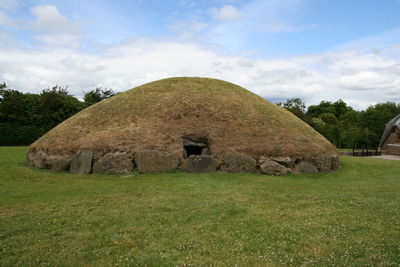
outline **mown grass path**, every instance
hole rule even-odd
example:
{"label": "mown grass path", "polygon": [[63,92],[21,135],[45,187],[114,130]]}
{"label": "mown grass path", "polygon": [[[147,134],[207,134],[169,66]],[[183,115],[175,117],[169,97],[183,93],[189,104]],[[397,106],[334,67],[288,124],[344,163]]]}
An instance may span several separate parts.
{"label": "mown grass path", "polygon": [[130,177],[103,175],[75,175],[32,169],[25,165],[26,147],[0,147],[0,266],[17,265],[59,265],[63,266],[86,265],[146,265],[150,266],[217,265],[253,265],[257,266],[306,265],[365,266],[369,265],[400,266],[400,162],[367,158],[341,157],[342,168],[335,173],[304,176],[273,177],[253,174],[228,174],[224,173],[200,174],[173,173],[153,175],[134,174]]}

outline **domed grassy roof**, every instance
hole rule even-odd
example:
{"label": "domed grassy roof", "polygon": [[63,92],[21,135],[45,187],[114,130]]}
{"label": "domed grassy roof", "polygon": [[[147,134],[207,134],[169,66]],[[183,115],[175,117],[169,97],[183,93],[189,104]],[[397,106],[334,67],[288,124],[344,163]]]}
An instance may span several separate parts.
{"label": "domed grassy roof", "polygon": [[157,150],[169,152],[183,158],[182,136],[190,135],[202,136],[206,138],[212,155],[218,159],[230,152],[238,152],[257,158],[261,156],[293,156],[303,158],[313,158],[337,154],[336,148],[322,136],[305,123],[289,112],[234,84],[220,80],[205,78],[189,78],[185,77],[164,79],[146,84],[109,98],[85,109],[57,126],[30,146],[30,151],[45,151],[50,154],[71,154],[83,149],[94,151],[124,151],[135,152],[145,150]]}

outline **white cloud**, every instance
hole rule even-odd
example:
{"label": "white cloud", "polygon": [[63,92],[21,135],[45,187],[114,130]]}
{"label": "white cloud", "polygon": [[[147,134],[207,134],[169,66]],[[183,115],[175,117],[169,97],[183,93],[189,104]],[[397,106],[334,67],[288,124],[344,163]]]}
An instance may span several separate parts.
{"label": "white cloud", "polygon": [[204,31],[209,25],[206,23],[200,22],[195,20],[193,21],[182,21],[175,24],[170,27],[170,28],[175,34],[177,38],[177,39],[182,40],[194,39],[198,36],[197,35]]}
{"label": "white cloud", "polygon": [[400,27],[394,28],[377,35],[366,37],[361,39],[355,40],[341,44],[334,48],[334,49],[338,50],[342,50],[350,48],[359,48],[363,49],[368,48],[378,51],[377,49],[385,48],[396,45],[396,44],[400,43]]}
{"label": "white cloud", "polygon": [[212,9],[211,14],[216,18],[220,18],[213,23],[205,32],[204,39],[208,39],[219,45],[224,46],[227,51],[236,53],[242,51],[246,47],[252,49],[262,50],[267,51],[271,44],[268,43],[267,39],[280,33],[288,33],[304,31],[318,27],[310,18],[310,23],[305,24],[302,16],[303,15],[310,1],[298,0],[252,0],[250,1],[242,1],[233,9],[224,7],[219,9]]}
{"label": "white cloud", "polygon": [[362,71],[354,74],[344,75],[339,79],[339,86],[340,86],[346,89],[358,91],[384,90],[389,89],[394,87],[396,81],[393,76],[388,74],[384,72],[373,71],[367,70],[366,71]]}
{"label": "white cloud", "polygon": [[211,10],[211,12],[214,18],[219,20],[228,21],[233,21],[238,20],[242,18],[242,14],[241,13],[238,9],[231,5],[226,5],[224,6],[219,8],[215,8]]}
{"label": "white cloud", "polygon": [[[75,49],[50,49],[34,51],[12,48],[0,48],[0,82],[4,81],[14,88],[38,92],[42,89],[50,87],[56,84],[69,87],[74,95],[82,97],[82,90],[92,89],[99,86],[111,88],[118,91],[123,91],[150,81],[173,76],[199,76],[223,79],[240,85],[268,99],[281,99],[300,97],[308,104],[318,103],[322,100],[334,101],[341,98],[357,108],[363,108],[376,102],[399,101],[400,73],[399,57],[385,56],[386,50],[381,50],[376,55],[368,51],[353,50],[333,51],[312,55],[282,59],[255,59],[236,55],[226,55],[218,51],[193,44],[165,40],[139,39],[122,44],[111,46],[95,54],[88,54]],[[400,46],[389,49],[397,50]]]}
{"label": "white cloud", "polygon": [[0,26],[14,27],[17,24],[16,21],[6,14],[6,12],[3,12],[1,9],[0,12]]}
{"label": "white cloud", "polygon": [[217,13],[222,16],[222,13],[226,13],[226,18],[231,14],[234,18],[235,11],[239,13],[242,20],[234,25],[226,24],[219,25],[228,33],[243,32],[273,33],[278,32],[295,32],[315,27],[317,25],[305,25],[298,22],[296,20],[298,13],[305,8],[305,1],[301,0],[271,0],[267,1],[261,0],[254,0],[247,2],[242,6],[240,10],[230,10],[230,8],[220,9],[221,12]]}
{"label": "white cloud", "polygon": [[196,2],[195,1],[181,0],[179,1],[179,5],[183,6],[192,7],[196,6]]}
{"label": "white cloud", "polygon": [[79,24],[75,22],[72,22],[58,11],[57,7],[52,5],[47,5],[45,6],[38,6],[31,9],[31,13],[37,18],[31,23],[33,30],[37,31],[36,38],[45,43],[51,45],[59,45],[74,46],[78,46],[78,42],[82,37],[83,35]]}
{"label": "white cloud", "polygon": [[9,11],[12,10],[16,9],[19,5],[18,0],[0,0],[0,9],[4,9]]}
{"label": "white cloud", "polygon": [[[400,102],[400,54],[399,29],[390,31],[381,36],[368,38],[349,43],[326,52],[282,59],[256,59],[244,53],[227,53],[227,45],[240,43],[244,40],[254,41],[250,37],[260,33],[303,30],[308,27],[289,19],[295,10],[301,9],[303,0],[253,0],[241,5],[240,10],[230,5],[226,5],[211,12],[219,21],[204,23],[201,15],[192,16],[173,25],[171,30],[175,33],[174,40],[165,38],[153,39],[138,39],[112,45],[101,50],[87,53],[79,49],[84,37],[80,24],[60,12],[55,5],[36,6],[30,10],[35,17],[29,28],[34,36],[43,44],[29,49],[18,43],[12,32],[0,31],[0,83],[4,81],[14,88],[34,92],[56,85],[68,86],[74,95],[82,98],[82,90],[93,89],[100,86],[122,91],[153,80],[174,76],[199,76],[223,79],[240,85],[266,98],[283,100],[287,98],[300,97],[308,104],[318,103],[322,100],[336,101],[340,98],[357,108],[364,108],[377,102],[394,101]],[[0,24],[11,26],[16,24],[5,11],[0,10]],[[0,1],[0,8],[16,8],[17,1]],[[212,43],[216,38],[221,46],[218,50]],[[195,1],[183,1],[182,4],[189,4]]]}
{"label": "white cloud", "polygon": [[0,49],[3,48],[12,47],[13,45],[15,48],[18,44],[13,35],[7,32],[1,31],[0,32]]}

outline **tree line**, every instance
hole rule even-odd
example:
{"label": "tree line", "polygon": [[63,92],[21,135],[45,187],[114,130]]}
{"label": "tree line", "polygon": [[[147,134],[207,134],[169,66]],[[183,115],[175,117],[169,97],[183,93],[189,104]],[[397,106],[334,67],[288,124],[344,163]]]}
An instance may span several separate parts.
{"label": "tree line", "polygon": [[[88,92],[84,92],[83,102],[71,95],[66,87],[55,86],[49,89],[43,89],[40,94],[25,93],[9,88],[4,82],[0,87],[0,145],[29,145],[41,136],[60,123],[83,109],[91,105],[116,94],[112,89],[97,88]],[[292,98],[277,104],[293,113],[324,136],[338,148],[377,148],[386,123],[400,113],[400,104],[389,102],[377,104],[362,111],[357,111],[340,99],[335,102],[323,101],[316,105],[312,105],[307,108],[305,103],[299,98]]]}
{"label": "tree line", "polygon": [[8,88],[3,82],[0,86],[0,145],[4,146],[19,145],[28,145],[53,128],[63,121],[85,108],[104,99],[116,95],[112,89],[107,89],[97,88],[88,92],[84,93],[84,99],[81,101],[69,93],[66,87],[55,86],[51,88],[42,90],[40,94],[26,93]]}
{"label": "tree line", "polygon": [[293,98],[283,102],[278,103],[278,105],[288,110],[307,123],[326,138],[338,148],[377,148],[387,122],[396,116],[400,114],[400,105],[393,102],[379,103],[369,107],[365,110],[359,111],[355,110],[343,101],[339,100],[335,102],[323,101],[316,105],[312,105],[307,108],[304,102],[299,98]]}

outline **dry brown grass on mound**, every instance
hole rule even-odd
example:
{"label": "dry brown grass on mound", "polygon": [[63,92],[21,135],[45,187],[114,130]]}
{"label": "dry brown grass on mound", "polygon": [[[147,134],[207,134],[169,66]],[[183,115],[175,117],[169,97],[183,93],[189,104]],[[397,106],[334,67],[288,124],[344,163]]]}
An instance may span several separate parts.
{"label": "dry brown grass on mound", "polygon": [[88,149],[96,151],[114,150],[135,151],[150,149],[164,150],[182,157],[183,150],[181,137],[186,134],[196,133],[208,136],[213,154],[218,159],[230,151],[240,152],[255,157],[266,155],[278,155],[314,158],[337,153],[335,147],[316,131],[289,112],[234,84],[219,80],[204,78],[170,78],[146,84],[120,94],[89,107],[59,125],[30,146],[31,151],[45,150],[49,153],[70,154],[82,149]]}

